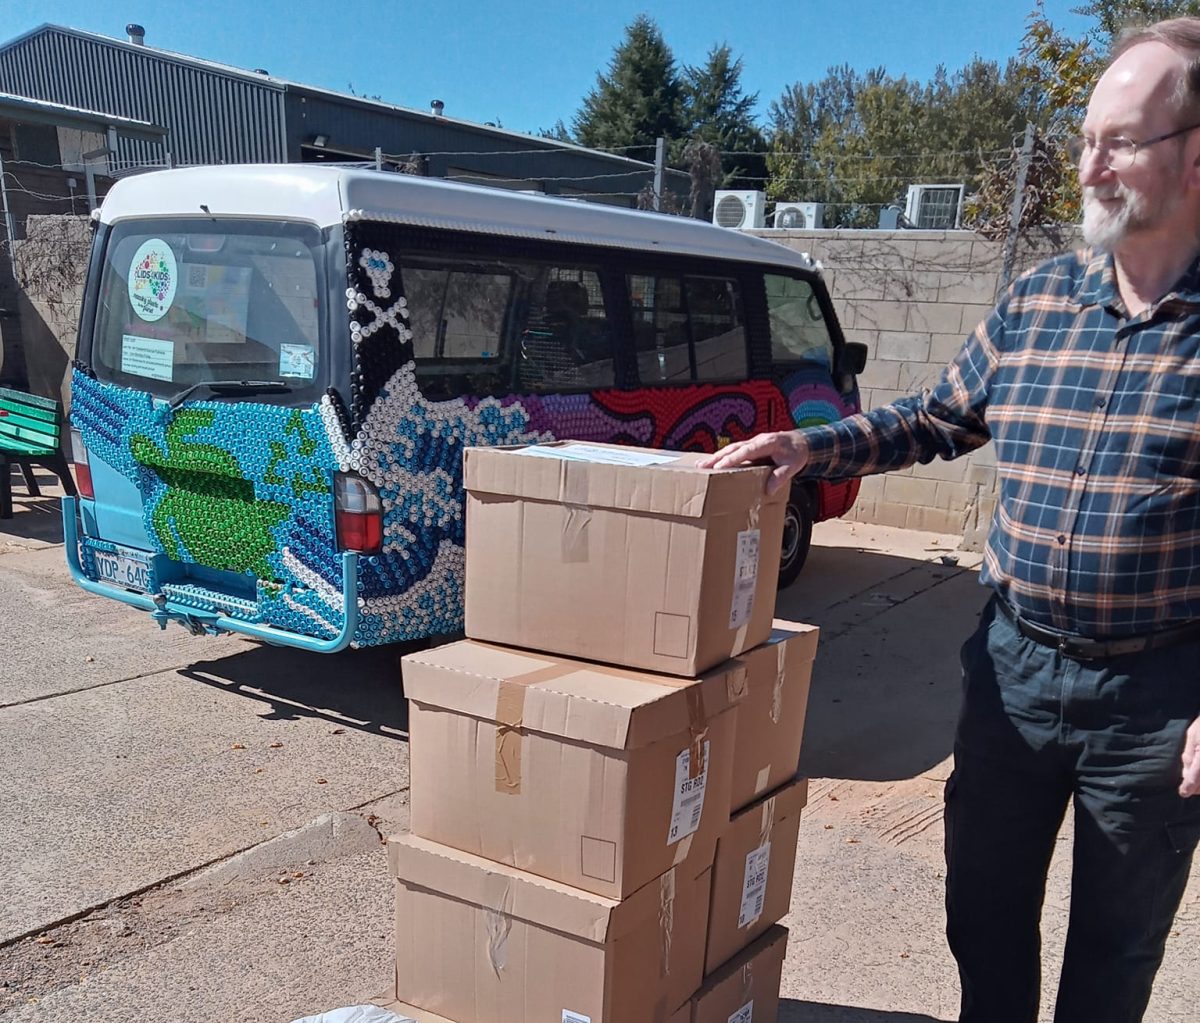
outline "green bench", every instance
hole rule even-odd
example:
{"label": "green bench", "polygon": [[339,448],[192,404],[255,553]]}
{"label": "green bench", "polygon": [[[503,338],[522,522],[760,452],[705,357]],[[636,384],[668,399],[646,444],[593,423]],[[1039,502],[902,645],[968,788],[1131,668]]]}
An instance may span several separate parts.
{"label": "green bench", "polygon": [[42,496],[31,467],[37,465],[48,469],[58,476],[68,494],[75,497],[77,491],[65,457],[60,448],[63,420],[61,402],[0,386],[0,519],[12,518],[13,512],[11,483],[13,467],[20,467],[30,496]]}

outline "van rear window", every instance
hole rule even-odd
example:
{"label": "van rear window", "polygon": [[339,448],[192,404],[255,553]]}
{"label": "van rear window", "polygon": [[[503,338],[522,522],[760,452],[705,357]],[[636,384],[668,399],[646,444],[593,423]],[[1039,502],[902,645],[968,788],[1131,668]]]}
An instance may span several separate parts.
{"label": "van rear window", "polygon": [[280,382],[292,393],[309,396],[323,385],[321,233],[314,227],[286,223],[179,221],[119,223],[108,239],[102,268],[90,362],[98,377],[166,396],[205,382],[254,380]]}

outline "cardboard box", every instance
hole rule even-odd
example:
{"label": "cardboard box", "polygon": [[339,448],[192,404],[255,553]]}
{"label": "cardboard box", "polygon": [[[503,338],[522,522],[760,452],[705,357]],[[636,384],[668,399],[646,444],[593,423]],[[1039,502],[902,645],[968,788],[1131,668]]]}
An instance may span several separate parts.
{"label": "cardboard box", "polygon": [[778,1013],[782,968],[786,952],[788,931],[780,926],[774,926],[762,937],[714,974],[692,1000],[691,1023],[775,1023]]}
{"label": "cardboard box", "polygon": [[765,641],[771,631],[786,494],[765,495],[768,468],[715,471],[695,468],[700,455],[564,442],[520,448],[470,448],[465,452],[466,548],[465,628],[467,637],[691,677]]}
{"label": "cardboard box", "polygon": [[787,914],[790,904],[801,811],[807,800],[807,779],[797,779],[735,815],[719,841],[713,871],[713,888],[709,913],[705,973],[709,975],[764,933]]}
{"label": "cardboard box", "polygon": [[408,1002],[461,1023],[527,1023],[532,1020],[602,1023],[666,1023],[701,984],[711,868],[694,871],[676,867],[622,901],[611,900],[409,835],[389,839],[389,859],[397,881],[396,919],[397,989]]}
{"label": "cardboard box", "polygon": [[414,834],[601,895],[622,899],[688,857],[711,863],[717,840],[727,826],[736,716],[732,709],[745,691],[746,667],[734,659],[694,681],[517,650],[468,640],[406,656],[403,660],[404,687],[410,703],[411,828]]}
{"label": "cardboard box", "polygon": [[[381,1007],[398,1015],[404,1020],[410,1020],[414,1023],[477,1023],[477,1021],[455,1021],[404,1002],[389,999],[377,1001]],[[667,1023],[691,1023],[691,1006],[690,1002],[684,1005],[665,1022]],[[559,1023],[559,1019],[555,1018],[550,1023]]]}
{"label": "cardboard box", "polygon": [[767,643],[740,656],[747,668],[746,695],[739,704],[733,773],[731,815],[792,779],[798,770],[813,664],[817,649],[819,632],[818,627],[777,620]]}

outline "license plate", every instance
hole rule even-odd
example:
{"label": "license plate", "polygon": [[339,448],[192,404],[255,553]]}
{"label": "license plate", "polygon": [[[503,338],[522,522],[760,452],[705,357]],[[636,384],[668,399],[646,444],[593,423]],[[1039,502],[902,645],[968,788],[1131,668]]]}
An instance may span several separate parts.
{"label": "license plate", "polygon": [[151,588],[149,565],[147,561],[134,555],[95,551],[94,556],[99,581],[122,588],[145,592]]}

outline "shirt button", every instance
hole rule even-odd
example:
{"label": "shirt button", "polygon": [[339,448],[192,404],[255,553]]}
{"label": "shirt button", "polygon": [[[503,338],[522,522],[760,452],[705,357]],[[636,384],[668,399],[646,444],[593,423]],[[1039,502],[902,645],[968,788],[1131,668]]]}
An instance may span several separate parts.
{"label": "shirt button", "polygon": [[1086,474],[1086,470],[1085,466],[1081,465],[1077,465],[1075,469],[1075,475],[1082,476]]}
{"label": "shirt button", "polygon": [[1058,544],[1061,545],[1065,544],[1067,537],[1063,534],[1059,534],[1056,539]]}
{"label": "shirt button", "polygon": [[1102,409],[1106,406],[1107,402],[1104,397],[1096,396],[1095,403],[1096,407]]}

